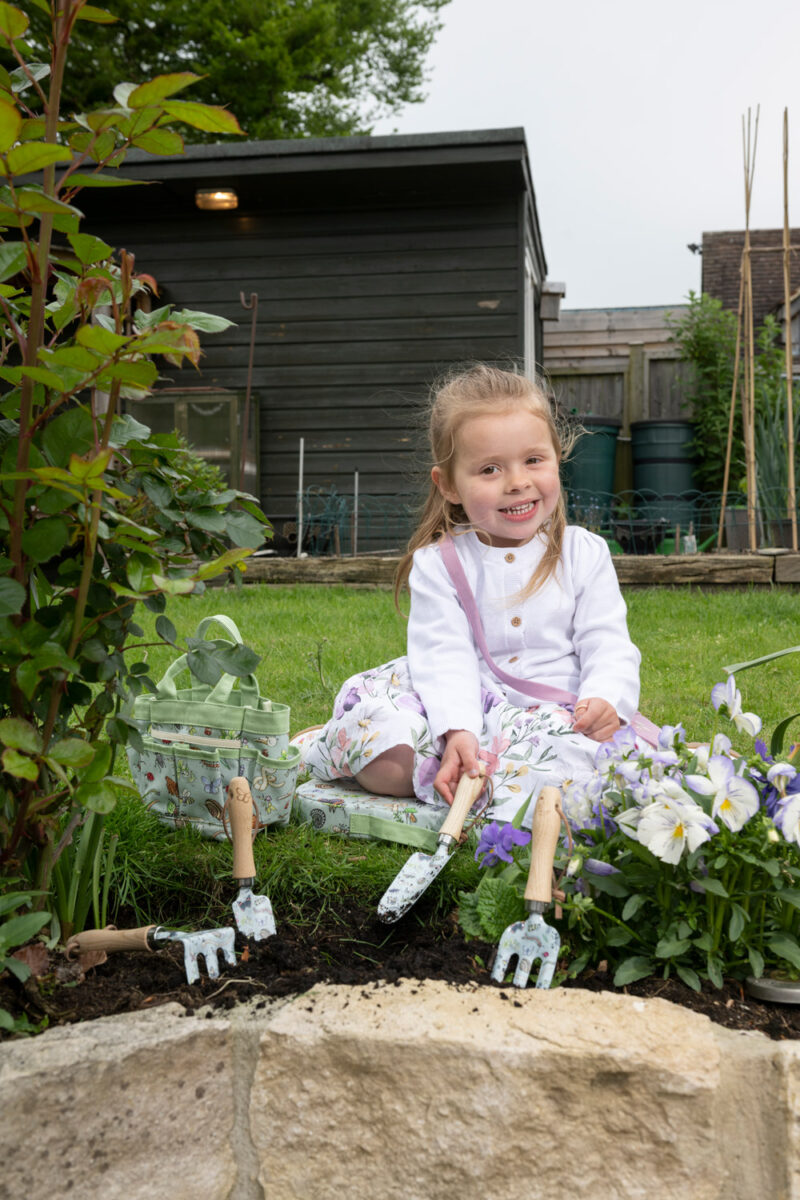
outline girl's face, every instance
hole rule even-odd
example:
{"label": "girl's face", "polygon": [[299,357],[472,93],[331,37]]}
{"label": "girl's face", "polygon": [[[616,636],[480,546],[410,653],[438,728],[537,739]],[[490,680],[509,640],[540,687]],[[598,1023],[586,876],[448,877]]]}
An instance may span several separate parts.
{"label": "girl's face", "polygon": [[448,483],[439,467],[432,468],[432,480],[446,500],[463,508],[472,524],[490,546],[511,547],[529,542],[555,510],[560,494],[560,486],[557,456],[546,421],[525,409],[513,409],[502,413],[469,417],[456,432],[454,458]]}

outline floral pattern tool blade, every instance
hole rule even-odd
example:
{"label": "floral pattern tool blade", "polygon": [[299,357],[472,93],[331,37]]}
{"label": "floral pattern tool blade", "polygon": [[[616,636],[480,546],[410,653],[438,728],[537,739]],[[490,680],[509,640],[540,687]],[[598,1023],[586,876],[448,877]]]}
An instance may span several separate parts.
{"label": "floral pattern tool blade", "polygon": [[517,956],[517,964],[512,985],[522,989],[527,986],[534,961],[539,958],[541,963],[535,986],[539,988],[550,988],[560,948],[560,937],[558,931],[544,921],[543,913],[552,899],[552,866],[561,823],[560,794],[558,789],[546,786],[539,795],[533,817],[532,828],[531,863],[525,894],[526,905],[530,914],[527,920],[513,923],[506,928],[500,939],[492,971],[492,980],[502,984],[512,957]]}
{"label": "floral pattern tool blade", "polygon": [[433,855],[417,852],[408,859],[378,903],[378,915],[384,922],[391,923],[401,918],[416,902],[447,863],[461,835],[464,823],[471,808],[483,788],[485,780],[481,774],[475,778],[464,775],[459,782],[453,802],[439,831],[438,845]]}
{"label": "floral pattern tool blade", "polygon": [[127,950],[142,951],[157,949],[169,942],[178,942],[182,944],[184,953],[184,965],[187,983],[194,984],[200,979],[198,959],[203,958],[209,978],[215,979],[220,976],[218,954],[222,953],[226,963],[230,966],[237,965],[234,946],[235,934],[232,926],[190,933],[152,925],[133,929],[119,930],[110,925],[103,929],[86,931],[71,938],[66,947],[68,958],[73,954],[96,950],[111,952]]}
{"label": "floral pattern tool blade", "polygon": [[254,805],[251,791],[247,779],[243,777],[236,777],[230,781],[227,790],[229,821],[233,846],[233,875],[240,888],[237,899],[233,902],[233,911],[237,926],[242,934],[259,941],[275,935],[276,929],[271,902],[266,895],[253,893],[256,873],[252,846]]}

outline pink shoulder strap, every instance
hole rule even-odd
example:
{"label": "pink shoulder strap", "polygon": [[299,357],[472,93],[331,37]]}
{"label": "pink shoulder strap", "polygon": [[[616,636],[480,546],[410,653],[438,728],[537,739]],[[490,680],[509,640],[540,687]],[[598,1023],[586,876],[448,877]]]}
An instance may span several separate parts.
{"label": "pink shoulder strap", "polygon": [[[570,705],[574,704],[577,698],[576,694],[544,684],[514,676],[497,665],[490,655],[476,602],[454,544],[452,537],[448,535],[439,544],[440,552],[460,602],[469,622],[477,646],[489,668],[498,679],[512,687],[517,691],[534,699]],[[657,745],[659,728],[651,721],[638,712],[632,716],[630,723],[637,735],[653,746]]]}

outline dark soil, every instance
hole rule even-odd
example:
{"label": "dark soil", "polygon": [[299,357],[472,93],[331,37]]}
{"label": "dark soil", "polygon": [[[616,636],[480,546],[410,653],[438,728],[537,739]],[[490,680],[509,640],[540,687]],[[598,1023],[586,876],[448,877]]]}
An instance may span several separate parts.
{"label": "dark soil", "polygon": [[[344,900],[336,907],[328,907],[314,926],[280,920],[277,937],[249,944],[237,935],[237,967],[223,965],[219,979],[208,979],[201,960],[201,981],[190,986],[186,983],[181,948],[173,946],[151,953],[117,953],[95,966],[56,954],[34,968],[34,974],[23,986],[7,973],[0,978],[0,1006],[19,1016],[26,1014],[32,1026],[47,1027],[177,1002],[191,1012],[205,1005],[224,1011],[244,999],[278,997],[301,993],[320,982],[360,985],[380,980],[392,983],[402,978],[429,979],[499,988],[511,1002],[517,998],[513,988],[492,983],[489,974],[493,946],[463,937],[453,916],[437,925],[412,914],[391,927],[380,922],[373,910]],[[720,991],[707,985],[697,994],[678,981],[650,978],[621,989],[631,995],[663,998],[705,1015],[728,1028],[759,1031],[774,1039],[800,1038],[800,1006],[762,1003],[748,997],[739,983],[730,982]],[[563,985],[597,991],[614,990],[609,974],[596,970]]]}

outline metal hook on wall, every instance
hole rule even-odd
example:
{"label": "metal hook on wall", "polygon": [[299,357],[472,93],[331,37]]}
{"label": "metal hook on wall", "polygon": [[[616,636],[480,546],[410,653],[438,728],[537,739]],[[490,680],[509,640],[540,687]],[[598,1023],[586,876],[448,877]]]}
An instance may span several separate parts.
{"label": "metal hook on wall", "polygon": [[253,369],[257,320],[258,294],[253,291],[250,295],[250,300],[246,300],[244,291],[240,291],[240,302],[246,310],[252,311],[251,333],[248,366],[244,412],[242,424],[241,449],[238,487],[244,491],[246,461],[248,440]]}

